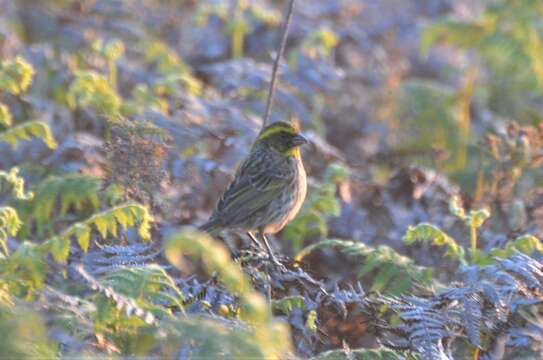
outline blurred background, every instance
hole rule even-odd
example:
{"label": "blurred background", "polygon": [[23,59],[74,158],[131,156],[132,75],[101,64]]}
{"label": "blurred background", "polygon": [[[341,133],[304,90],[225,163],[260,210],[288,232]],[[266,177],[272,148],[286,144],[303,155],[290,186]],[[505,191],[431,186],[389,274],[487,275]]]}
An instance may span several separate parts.
{"label": "blurred background", "polygon": [[[478,247],[490,251],[525,233],[543,236],[543,181],[541,163],[543,159],[543,2],[532,0],[297,0],[284,58],[279,69],[280,81],[271,120],[299,121],[311,144],[302,151],[310,180],[310,192],[300,216],[271,241],[278,252],[293,256],[306,246],[325,239],[342,238],[374,247],[387,246],[421,266],[434,268],[434,278],[449,282],[457,265],[429,242],[409,244],[402,239],[409,226],[428,221],[453,236],[460,245],[470,247],[470,229],[450,209],[450,197],[458,196],[465,209],[487,209],[492,216],[479,230]],[[34,68],[30,89],[20,95],[1,94],[0,99],[10,110],[14,125],[34,118],[48,124],[59,147],[53,150],[37,138],[14,147],[0,142],[0,169],[17,166],[31,190],[47,177],[78,173],[98,180],[105,203],[114,204],[126,198],[148,205],[155,219],[153,238],[163,239],[179,226],[203,224],[260,129],[272,66],[287,0],[47,0],[0,0],[0,60],[23,58]],[[357,276],[345,254],[325,248],[306,259],[310,270],[329,281],[347,282],[358,278],[366,288],[382,291],[393,283],[388,273],[375,281],[376,269],[367,269]],[[40,219],[39,211],[20,208],[32,215],[21,229],[24,238],[49,237],[79,215],[48,209]],[[234,254],[249,243],[244,238],[228,233],[222,239]]]}
{"label": "blurred background", "polygon": [[[542,202],[540,169],[543,68],[541,5],[536,1],[396,1],[331,0],[318,2],[299,0],[279,76],[281,80],[272,120],[298,120],[313,142],[303,155],[311,178],[324,183],[331,164],[340,168],[337,209],[318,210],[331,216],[331,234],[370,243],[390,243],[401,247],[401,236],[409,224],[425,221],[451,226],[435,201],[442,195],[445,200],[453,193],[461,193],[468,207],[490,207],[495,215],[488,246],[492,246],[518,231],[542,232],[538,224]],[[31,161],[24,171],[38,178],[49,172],[79,172],[108,177],[109,181],[127,185],[132,196],[153,203],[165,224],[200,224],[209,214],[218,195],[230,179],[238,161],[246,154],[260,126],[285,1],[92,1],[2,1],[0,19],[0,53],[3,59],[21,55],[37,70],[30,92],[11,108],[15,118],[34,117],[49,123],[60,146],[53,155],[39,141],[12,149],[3,144],[0,165],[6,169],[22,160]],[[141,127],[152,123],[167,135],[157,141],[156,133],[133,138],[123,133],[110,141],[107,120],[119,114]],[[295,249],[300,249],[302,240],[322,236],[322,226],[307,218],[316,234],[291,239]],[[128,163],[125,154],[139,154]]]}

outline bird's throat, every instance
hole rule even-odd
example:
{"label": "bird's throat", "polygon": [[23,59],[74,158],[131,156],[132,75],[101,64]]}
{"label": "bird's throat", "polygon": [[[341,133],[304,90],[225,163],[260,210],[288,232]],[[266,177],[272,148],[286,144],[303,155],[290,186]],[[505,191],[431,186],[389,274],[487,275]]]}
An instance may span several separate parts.
{"label": "bird's throat", "polygon": [[297,146],[292,148],[288,150],[287,150],[285,154],[288,156],[291,156],[297,158],[301,158],[301,154],[300,147]]}

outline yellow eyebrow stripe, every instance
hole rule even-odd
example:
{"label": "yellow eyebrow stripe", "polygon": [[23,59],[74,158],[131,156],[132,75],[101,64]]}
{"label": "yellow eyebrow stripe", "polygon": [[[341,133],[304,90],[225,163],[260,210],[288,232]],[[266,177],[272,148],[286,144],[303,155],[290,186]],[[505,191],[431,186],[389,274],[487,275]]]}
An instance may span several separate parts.
{"label": "yellow eyebrow stripe", "polygon": [[274,134],[280,133],[295,134],[297,133],[291,129],[281,128],[273,128],[265,131],[258,137],[261,139],[266,138]]}
{"label": "yellow eyebrow stripe", "polygon": [[285,124],[277,123],[279,124],[273,125],[266,129],[264,129],[258,138],[263,139],[268,137],[274,134],[280,133],[282,132],[288,134],[297,134],[298,132],[295,128],[289,125]]}

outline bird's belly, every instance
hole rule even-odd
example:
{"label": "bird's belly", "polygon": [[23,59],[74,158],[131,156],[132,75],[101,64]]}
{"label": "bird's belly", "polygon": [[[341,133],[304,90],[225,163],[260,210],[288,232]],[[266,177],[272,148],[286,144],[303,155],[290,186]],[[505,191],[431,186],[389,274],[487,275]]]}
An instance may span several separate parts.
{"label": "bird's belly", "polygon": [[298,167],[298,180],[293,182],[293,186],[295,187],[294,191],[283,191],[278,197],[277,202],[285,205],[286,210],[282,211],[278,211],[275,219],[263,227],[263,232],[266,233],[273,234],[278,232],[299,213],[306,196],[307,188],[306,174],[301,161]]}

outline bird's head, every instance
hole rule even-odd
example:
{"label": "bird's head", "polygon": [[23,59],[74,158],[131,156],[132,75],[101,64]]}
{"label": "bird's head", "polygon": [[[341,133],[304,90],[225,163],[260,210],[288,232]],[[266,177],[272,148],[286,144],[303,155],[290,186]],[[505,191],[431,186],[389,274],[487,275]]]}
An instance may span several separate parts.
{"label": "bird's head", "polygon": [[306,138],[300,134],[300,130],[297,124],[293,124],[281,121],[275,122],[265,127],[260,133],[255,143],[269,146],[286,156],[291,156],[300,157],[300,146],[308,142]]}

